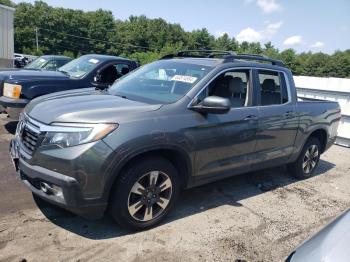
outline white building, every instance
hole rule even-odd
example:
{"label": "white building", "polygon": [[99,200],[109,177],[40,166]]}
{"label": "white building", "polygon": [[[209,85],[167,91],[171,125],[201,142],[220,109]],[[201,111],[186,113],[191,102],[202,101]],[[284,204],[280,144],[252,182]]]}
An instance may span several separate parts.
{"label": "white building", "polygon": [[338,134],[337,138],[336,143],[343,146],[350,147],[350,79],[338,78],[324,78],[318,77],[298,76],[294,77],[295,84],[297,88],[297,92],[299,97],[304,97],[310,99],[315,99],[335,101],[339,103],[341,109],[341,113],[342,117],[338,129]]}
{"label": "white building", "polygon": [[10,7],[6,6],[0,4],[0,68],[7,67],[13,67],[14,47],[14,13],[15,9]]}

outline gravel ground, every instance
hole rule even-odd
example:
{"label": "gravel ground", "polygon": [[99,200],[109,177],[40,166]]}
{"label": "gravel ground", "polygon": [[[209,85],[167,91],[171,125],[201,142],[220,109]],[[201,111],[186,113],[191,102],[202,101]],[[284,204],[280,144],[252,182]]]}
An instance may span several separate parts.
{"label": "gravel ground", "polygon": [[34,199],[30,193],[15,176],[8,154],[8,143],[14,131],[15,123],[9,123],[3,114],[0,118],[0,232],[0,261],[170,261],[281,261],[302,241],[313,234],[343,211],[350,207],[350,149],[334,146],[323,155],[315,176],[306,180],[298,181],[290,177],[284,167],[265,170],[234,177],[183,192],[175,209],[163,224],[151,230],[135,233],[127,232],[114,223],[108,216],[98,221],[87,221],[68,212]]}

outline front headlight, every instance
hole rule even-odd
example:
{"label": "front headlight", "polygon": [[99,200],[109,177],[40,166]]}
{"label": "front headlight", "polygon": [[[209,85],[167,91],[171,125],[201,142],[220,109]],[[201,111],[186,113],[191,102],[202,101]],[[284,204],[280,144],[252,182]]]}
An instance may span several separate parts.
{"label": "front headlight", "polygon": [[56,145],[63,148],[91,142],[101,139],[110,133],[118,127],[118,124],[83,124],[61,123],[55,123],[47,128],[45,137],[43,140],[42,145]]}
{"label": "front headlight", "polygon": [[21,91],[22,87],[21,85],[16,84],[4,83],[3,91],[3,95],[10,98],[19,98],[20,96]]}

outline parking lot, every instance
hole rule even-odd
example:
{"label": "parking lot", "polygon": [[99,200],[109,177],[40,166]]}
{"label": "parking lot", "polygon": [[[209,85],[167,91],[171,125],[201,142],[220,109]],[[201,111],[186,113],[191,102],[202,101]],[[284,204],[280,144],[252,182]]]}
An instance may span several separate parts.
{"label": "parking lot", "polygon": [[0,261],[111,261],[206,261],[281,261],[302,241],[313,234],[343,211],[350,207],[350,149],[334,146],[324,154],[315,175],[310,179],[298,181],[289,176],[285,168],[281,167],[238,176],[183,192],[175,209],[162,225],[148,231],[133,233],[123,230],[108,217],[95,221],[88,221],[67,212],[34,199],[31,194],[16,176],[8,154],[8,144],[14,132],[16,123],[8,121],[5,115],[0,114],[0,193]]}

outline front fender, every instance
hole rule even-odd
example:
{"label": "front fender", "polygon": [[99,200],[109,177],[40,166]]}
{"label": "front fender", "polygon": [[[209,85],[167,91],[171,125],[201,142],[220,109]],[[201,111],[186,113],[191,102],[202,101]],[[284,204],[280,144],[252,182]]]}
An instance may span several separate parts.
{"label": "front fender", "polygon": [[188,180],[191,175],[193,171],[193,165],[194,157],[190,154],[188,154],[184,148],[178,145],[169,143],[168,144],[160,143],[147,146],[141,146],[131,149],[127,149],[127,146],[116,151],[106,160],[109,164],[106,170],[105,187],[103,191],[103,199],[108,201],[109,195],[114,183],[115,183],[124,167],[133,159],[146,153],[152,154],[160,150],[170,150],[179,154],[186,160],[186,168],[189,172],[189,176],[186,177],[185,186],[187,185]]}

